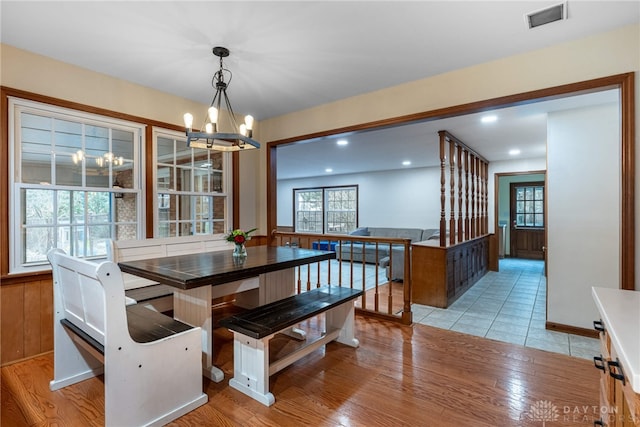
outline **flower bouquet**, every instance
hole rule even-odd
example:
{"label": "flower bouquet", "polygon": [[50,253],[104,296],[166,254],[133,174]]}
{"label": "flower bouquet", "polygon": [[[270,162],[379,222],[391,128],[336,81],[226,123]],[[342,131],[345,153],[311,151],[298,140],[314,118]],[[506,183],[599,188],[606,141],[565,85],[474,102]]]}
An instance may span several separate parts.
{"label": "flower bouquet", "polygon": [[246,256],[246,251],[245,244],[247,240],[250,240],[250,234],[258,229],[254,228],[245,232],[244,230],[238,229],[232,231],[226,236],[226,240],[235,244],[233,255],[236,256]]}

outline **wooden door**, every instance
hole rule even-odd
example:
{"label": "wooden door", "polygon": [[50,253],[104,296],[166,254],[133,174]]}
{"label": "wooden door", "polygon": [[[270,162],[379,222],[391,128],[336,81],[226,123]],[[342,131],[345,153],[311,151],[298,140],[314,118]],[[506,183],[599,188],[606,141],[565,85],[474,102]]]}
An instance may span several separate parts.
{"label": "wooden door", "polygon": [[510,214],[510,251],[511,257],[542,260],[544,256],[545,238],[545,217],[544,182],[519,182],[510,184],[511,199]]}

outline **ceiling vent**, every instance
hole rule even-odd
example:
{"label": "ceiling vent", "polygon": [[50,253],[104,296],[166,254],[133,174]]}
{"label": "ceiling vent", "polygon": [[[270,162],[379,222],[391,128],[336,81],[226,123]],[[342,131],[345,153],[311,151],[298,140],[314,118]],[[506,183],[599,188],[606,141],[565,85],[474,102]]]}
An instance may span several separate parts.
{"label": "ceiling vent", "polygon": [[557,21],[567,19],[567,2],[563,2],[534,12],[529,13],[525,15],[526,22],[530,29]]}

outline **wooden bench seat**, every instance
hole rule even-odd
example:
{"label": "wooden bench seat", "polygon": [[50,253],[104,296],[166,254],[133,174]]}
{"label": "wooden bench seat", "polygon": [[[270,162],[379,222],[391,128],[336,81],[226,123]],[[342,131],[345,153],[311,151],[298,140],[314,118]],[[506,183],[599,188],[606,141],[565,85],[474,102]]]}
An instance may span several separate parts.
{"label": "wooden bench seat", "polygon": [[[220,325],[234,332],[234,377],[229,381],[229,385],[269,407],[276,401],[273,394],[269,392],[269,377],[325,344],[333,340],[353,347],[360,345],[354,335],[354,300],[363,294],[362,290],[333,286],[325,286],[251,309],[245,312],[221,320]],[[321,314],[325,315],[325,330],[321,337],[307,343],[290,354],[273,362],[269,362],[269,342],[275,334],[282,332],[303,321]]]}
{"label": "wooden bench seat", "polygon": [[201,328],[188,325],[141,305],[126,306],[122,273],[116,264],[109,261],[97,264],[66,255],[62,250],[52,249],[47,255],[52,266],[54,298],[54,377],[50,384],[50,390],[56,390],[104,373],[105,403],[105,424],[117,426],[160,426],[170,422],[207,402],[207,395],[203,393],[201,372],[202,342]]}
{"label": "wooden bench seat", "polygon": [[152,285],[147,285],[137,288],[129,289],[125,291],[125,295],[133,300],[137,303],[144,303],[163,298],[172,298],[174,290],[171,286],[159,284],[150,284]]}
{"label": "wooden bench seat", "polygon": [[[126,308],[128,330],[131,337],[136,343],[148,343],[172,336],[172,335],[192,329],[193,327],[177,320],[141,305],[128,305]],[[81,338],[88,344],[97,350],[100,354],[104,355],[104,346],[66,318],[60,320],[63,325]]]}

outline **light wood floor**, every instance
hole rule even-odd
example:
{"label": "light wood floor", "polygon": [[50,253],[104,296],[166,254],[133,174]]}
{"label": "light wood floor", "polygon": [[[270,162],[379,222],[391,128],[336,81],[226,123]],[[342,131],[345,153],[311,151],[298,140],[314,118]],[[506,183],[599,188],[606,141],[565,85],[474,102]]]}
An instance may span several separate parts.
{"label": "light wood floor", "polygon": [[[271,378],[271,389],[276,399],[274,406],[266,407],[226,385],[232,371],[232,352],[229,333],[217,328],[215,338],[219,349],[215,361],[226,373],[223,383],[202,382],[210,400],[207,404],[171,424],[177,426],[481,426],[542,426],[544,420],[532,408],[551,405],[553,420],[546,418],[546,426],[592,425],[598,402],[598,373],[591,361],[421,325],[407,326],[358,316],[356,322],[360,347],[356,349],[334,343],[309,355]],[[1,422],[2,427],[25,426],[100,426],[104,423],[104,398],[102,378],[91,379],[55,392],[49,391],[53,360],[52,353],[1,368]],[[272,344],[277,353],[291,344],[288,339],[275,337]]]}

